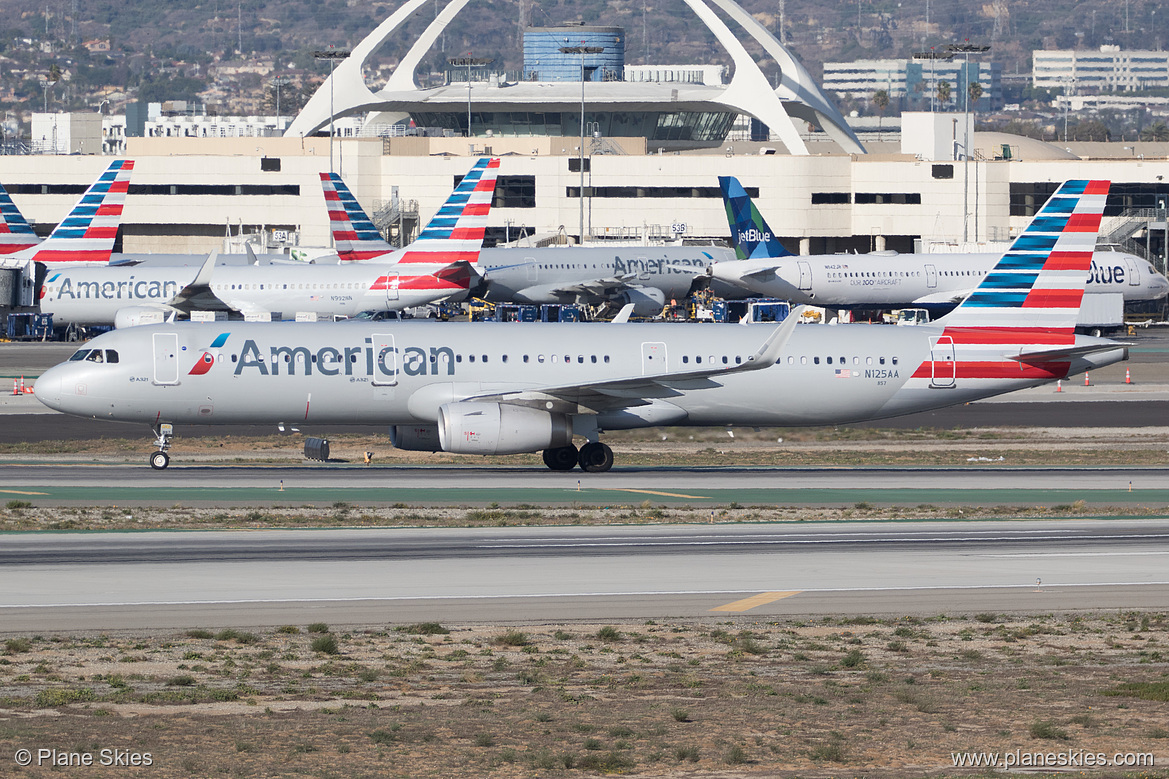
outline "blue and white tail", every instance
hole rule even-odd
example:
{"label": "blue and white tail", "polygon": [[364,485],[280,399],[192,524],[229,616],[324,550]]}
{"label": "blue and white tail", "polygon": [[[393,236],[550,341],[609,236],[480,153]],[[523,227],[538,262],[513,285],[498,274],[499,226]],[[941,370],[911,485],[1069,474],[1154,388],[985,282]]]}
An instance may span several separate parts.
{"label": "blue and white tail", "polygon": [[1069,335],[1074,331],[1089,271],[1110,182],[1098,180],[1066,181],[1047,202],[975,290],[951,313],[939,321],[948,328],[1020,328]]}
{"label": "blue and white tail", "polygon": [[42,243],[18,253],[20,259],[30,259],[52,266],[109,265],[121,218],[134,162],[129,160],[115,160],[87,190],[66,217]]}
{"label": "blue and white tail", "polygon": [[778,240],[761,215],[746,191],[735,177],[718,177],[731,233],[731,242],[738,259],[773,258],[793,255]]}
{"label": "blue and white tail", "polygon": [[0,256],[11,255],[40,243],[40,239],[36,235],[32,227],[22,215],[6,190],[0,185],[0,244]]}

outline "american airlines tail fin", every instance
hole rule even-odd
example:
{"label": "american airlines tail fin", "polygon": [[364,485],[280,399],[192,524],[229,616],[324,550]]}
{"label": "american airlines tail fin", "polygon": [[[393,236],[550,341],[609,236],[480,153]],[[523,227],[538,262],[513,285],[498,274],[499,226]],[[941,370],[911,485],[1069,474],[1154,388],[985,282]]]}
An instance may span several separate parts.
{"label": "american airlines tail fin", "polygon": [[380,257],[396,251],[382,236],[360,205],[339,174],[322,172],[320,176],[330,220],[330,225],[336,249],[341,262],[359,261]]}
{"label": "american airlines tail fin", "polygon": [[424,227],[417,240],[403,250],[397,249],[386,242],[337,173],[320,173],[321,181],[329,211],[331,228],[338,255],[342,262],[359,261],[375,259],[393,262],[416,262],[446,265],[455,262],[476,264],[493,195],[499,160],[484,158],[477,161],[472,169],[461,181],[433,219]]}
{"label": "american airlines tail fin", "polygon": [[761,215],[746,191],[736,177],[718,177],[727,214],[731,235],[731,242],[738,259],[773,258],[793,255],[778,240]]}
{"label": "american airlines tail fin", "polygon": [[1072,334],[1076,324],[1110,182],[1099,180],[1066,181],[1040,210],[1029,225],[970,295],[952,312],[938,321],[948,327],[1010,329],[1019,328],[1056,334]]}
{"label": "american airlines tail fin", "polygon": [[32,227],[22,215],[6,190],[0,185],[0,247],[0,256],[13,254],[41,243]]}
{"label": "american airlines tail fin", "polygon": [[115,160],[86,191],[76,205],[43,242],[38,245],[24,250],[18,256],[22,259],[30,259],[50,266],[59,265],[73,266],[109,264],[124,206],[134,162],[129,160]]}
{"label": "american airlines tail fin", "polygon": [[394,260],[399,263],[418,263],[447,265],[457,262],[464,262],[476,266],[492,201],[500,162],[499,158],[483,158],[478,160],[437,213],[420,233],[418,238]]}

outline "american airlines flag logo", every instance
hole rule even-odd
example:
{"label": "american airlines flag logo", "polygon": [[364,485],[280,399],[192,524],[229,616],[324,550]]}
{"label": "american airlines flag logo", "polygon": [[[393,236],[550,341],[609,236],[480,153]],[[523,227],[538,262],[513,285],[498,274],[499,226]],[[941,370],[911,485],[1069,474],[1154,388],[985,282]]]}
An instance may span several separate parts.
{"label": "american airlines flag logo", "polygon": [[849,369],[836,369],[834,373],[835,378],[843,379],[847,379],[852,378],[852,371]]}

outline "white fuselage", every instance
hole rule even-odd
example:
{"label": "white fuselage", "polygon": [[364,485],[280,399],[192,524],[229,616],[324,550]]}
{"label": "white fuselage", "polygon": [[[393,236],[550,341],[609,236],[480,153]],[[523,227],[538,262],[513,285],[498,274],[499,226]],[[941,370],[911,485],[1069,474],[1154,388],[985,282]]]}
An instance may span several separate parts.
{"label": "white fuselage", "polygon": [[[52,408],[79,416],[154,424],[434,424],[443,404],[512,392],[535,393],[534,411],[545,407],[539,393],[553,391],[562,404],[565,385],[587,388],[614,381],[744,364],[774,330],[766,326],[662,324],[367,323],[232,323],[210,324],[179,323],[117,330],[92,340],[82,350],[106,350],[101,364],[82,358],[50,368],[36,381],[36,396]],[[602,430],[659,425],[817,425],[877,419],[956,404],[1031,386],[1127,358],[1124,347],[1101,339],[1075,337],[1074,344],[1105,344],[1103,352],[1026,365],[1011,360],[1021,349],[1019,343],[975,346],[947,343],[941,327],[897,328],[865,325],[798,325],[774,364],[759,370],[683,380],[636,396],[639,400],[623,403],[621,394],[580,395],[568,413],[579,430],[586,423]]]}
{"label": "white fuselage", "polygon": [[[741,286],[757,294],[820,306],[891,308],[919,305],[952,305],[962,296],[974,289],[1000,258],[1002,254],[911,254],[882,253],[867,255],[817,255],[743,260],[711,265],[712,278]],[[1121,292],[1126,302],[1154,300],[1164,297],[1169,290],[1169,281],[1146,261],[1133,255],[1112,251],[1096,251],[1084,294]]]}

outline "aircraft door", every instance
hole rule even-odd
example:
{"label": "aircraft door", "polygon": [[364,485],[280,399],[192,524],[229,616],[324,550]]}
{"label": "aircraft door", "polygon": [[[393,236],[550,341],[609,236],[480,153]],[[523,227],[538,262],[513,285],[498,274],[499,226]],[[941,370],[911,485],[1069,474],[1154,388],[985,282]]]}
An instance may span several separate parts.
{"label": "aircraft door", "polygon": [[642,367],[643,375],[655,375],[667,372],[667,351],[666,344],[662,342],[642,342]]}
{"label": "aircraft door", "polygon": [[398,273],[394,272],[387,272],[385,285],[387,302],[393,302],[399,300],[399,291],[400,277]]}
{"label": "aircraft door", "polygon": [[173,385],[178,384],[178,336],[174,333],[154,333],[153,338],[154,372],[154,385]]}
{"label": "aircraft door", "polygon": [[941,336],[936,338],[931,338],[931,388],[954,388],[956,384],[956,361],[954,343],[951,336]]}
{"label": "aircraft door", "polygon": [[1131,286],[1139,286],[1141,282],[1139,265],[1137,261],[1131,258],[1126,257],[1125,260],[1128,272],[1128,284]]}
{"label": "aircraft door", "polygon": [[800,276],[799,287],[800,290],[812,290],[812,274],[810,264],[805,261],[797,261]]}
{"label": "aircraft door", "polygon": [[374,368],[372,382],[374,386],[393,386],[397,384],[398,362],[398,355],[395,347],[394,336],[389,334],[375,334],[371,337],[374,362]]}
{"label": "aircraft door", "polygon": [[538,273],[539,267],[535,258],[531,257],[525,258],[526,272],[526,280],[530,283],[535,283],[538,279]]}
{"label": "aircraft door", "polygon": [[937,280],[938,276],[936,266],[932,264],[926,264],[925,269],[927,288],[932,289],[937,289]]}

